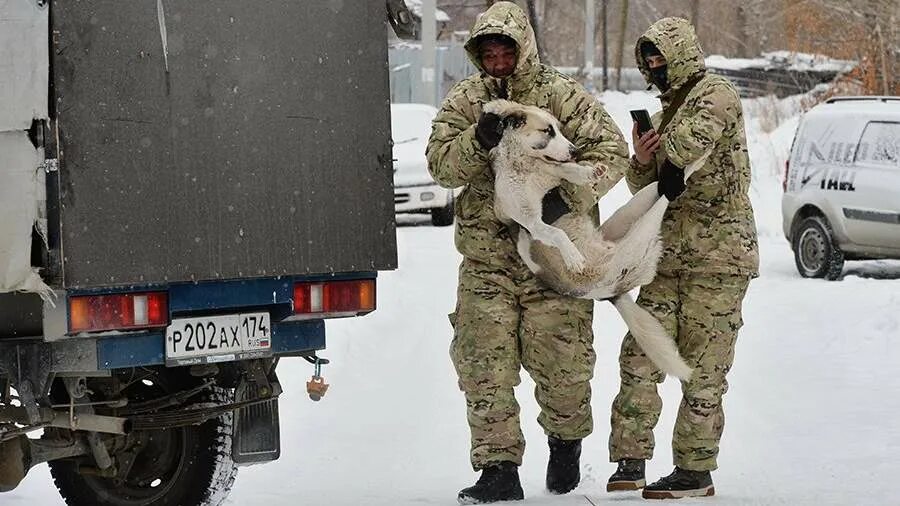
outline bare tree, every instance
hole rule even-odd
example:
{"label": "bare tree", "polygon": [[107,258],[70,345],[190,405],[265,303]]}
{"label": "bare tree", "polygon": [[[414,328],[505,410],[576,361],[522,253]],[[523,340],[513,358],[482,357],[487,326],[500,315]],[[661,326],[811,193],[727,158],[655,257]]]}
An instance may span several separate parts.
{"label": "bare tree", "polygon": [[536,0],[527,0],[527,10],[529,17],[535,36],[535,40],[540,59],[543,62],[547,62],[547,55],[544,49],[540,27],[541,24],[537,15]]}
{"label": "bare tree", "polygon": [[900,46],[896,36],[896,16],[900,9],[900,0],[868,0],[862,1],[840,0],[807,0],[802,8],[785,1],[784,16],[784,28],[787,44],[791,50],[817,53],[857,61],[857,67],[842,80],[847,87],[844,92],[876,94],[900,92],[900,81],[896,69]]}
{"label": "bare tree", "polygon": [[[700,34],[703,47],[708,54],[754,57],[765,51],[784,50],[818,54],[860,62],[858,70],[849,78],[860,85],[860,92],[900,94],[900,0],[744,0],[737,2],[686,0],[629,0],[627,11],[623,2],[609,5],[609,23],[613,68],[632,65],[629,47],[653,22],[668,16],[689,17]],[[577,67],[584,59],[584,0],[514,0],[526,10],[534,26],[542,59],[555,65]],[[497,0],[438,0],[438,6],[451,15],[451,30],[468,31],[475,22],[475,16]],[[598,32],[597,47],[602,43]],[[618,78],[612,85],[622,85]]]}
{"label": "bare tree", "polygon": [[700,30],[699,19],[699,0],[692,0],[691,7],[691,22],[695,29],[695,31],[699,34]]}

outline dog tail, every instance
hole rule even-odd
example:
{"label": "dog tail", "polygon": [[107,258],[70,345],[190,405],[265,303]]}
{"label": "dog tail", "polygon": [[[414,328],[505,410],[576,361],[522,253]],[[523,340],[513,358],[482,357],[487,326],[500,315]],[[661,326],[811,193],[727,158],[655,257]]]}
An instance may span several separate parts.
{"label": "dog tail", "polygon": [[674,341],[655,317],[637,304],[628,293],[623,293],[610,300],[620,314],[639,345],[650,360],[665,373],[686,381],[691,377],[692,370],[684,361],[680,355]]}

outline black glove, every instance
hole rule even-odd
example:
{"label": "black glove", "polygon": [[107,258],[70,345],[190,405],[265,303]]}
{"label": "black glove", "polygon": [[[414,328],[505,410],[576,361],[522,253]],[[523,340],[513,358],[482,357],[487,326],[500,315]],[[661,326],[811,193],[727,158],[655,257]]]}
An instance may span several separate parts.
{"label": "black glove", "polygon": [[482,113],[476,126],[475,135],[476,139],[484,149],[489,150],[497,146],[501,140],[502,134],[502,120],[499,115],[492,113]]}
{"label": "black glove", "polygon": [[684,180],[684,169],[673,164],[670,160],[666,159],[659,171],[658,176],[658,191],[660,196],[665,195],[669,201],[674,201],[685,190],[686,186]]}
{"label": "black glove", "polygon": [[562,197],[559,186],[547,191],[542,200],[542,220],[547,224],[551,225],[561,217],[566,214],[570,213],[571,209]]}

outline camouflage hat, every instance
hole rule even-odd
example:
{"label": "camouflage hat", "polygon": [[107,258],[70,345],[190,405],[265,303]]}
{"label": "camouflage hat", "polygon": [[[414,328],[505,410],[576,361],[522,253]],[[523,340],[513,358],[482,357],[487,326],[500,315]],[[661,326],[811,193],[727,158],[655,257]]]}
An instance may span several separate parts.
{"label": "camouflage hat", "polygon": [[471,61],[480,71],[485,72],[480,60],[479,45],[483,36],[506,36],[516,42],[518,56],[515,69],[510,80],[514,81],[529,82],[538,71],[540,64],[533,30],[524,11],[517,5],[511,2],[503,1],[496,3],[479,16],[464,47]]}
{"label": "camouflage hat", "polygon": [[694,75],[706,70],[704,55],[695,31],[690,22],[682,18],[670,17],[655,22],[637,41],[635,49],[635,55],[637,64],[648,84],[654,83],[649,67],[643,57],[642,52],[643,45],[648,42],[656,46],[667,62],[668,68],[668,81],[672,90],[678,89]]}

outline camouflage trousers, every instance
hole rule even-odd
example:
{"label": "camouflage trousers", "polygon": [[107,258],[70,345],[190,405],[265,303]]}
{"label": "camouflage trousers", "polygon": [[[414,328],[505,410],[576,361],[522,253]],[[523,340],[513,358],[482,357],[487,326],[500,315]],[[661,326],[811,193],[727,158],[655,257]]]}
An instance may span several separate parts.
{"label": "camouflage trousers", "polygon": [[[749,283],[749,277],[713,274],[673,276],[658,275],[652,283],[641,288],[638,303],[650,311],[676,339],[680,353],[694,370],[690,382],[682,382],[683,395],[675,424],[672,445],[674,464],[681,468],[700,471],[716,469],[719,444],[724,426],[723,396],[727,390],[726,376],[732,365],[737,334],[742,325],[741,305]],[[625,458],[648,459],[652,457],[655,442],[653,432],[662,408],[662,402],[657,392],[657,383],[662,382],[665,376],[647,358],[629,332],[623,342],[620,355],[620,390],[613,403],[611,417],[610,460],[614,462]]]}
{"label": "camouflage trousers", "polygon": [[513,389],[520,381],[520,368],[524,367],[536,383],[535,396],[541,410],[538,421],[548,435],[567,440],[585,438],[593,429],[590,401],[590,382],[595,362],[592,327],[593,301],[565,297],[541,285],[523,265],[505,269],[466,259],[460,265],[457,306],[450,318],[455,330],[450,352],[467,405],[467,417],[471,432],[471,462],[476,471],[493,462],[508,461],[521,464],[525,446],[519,420],[519,408]]}

